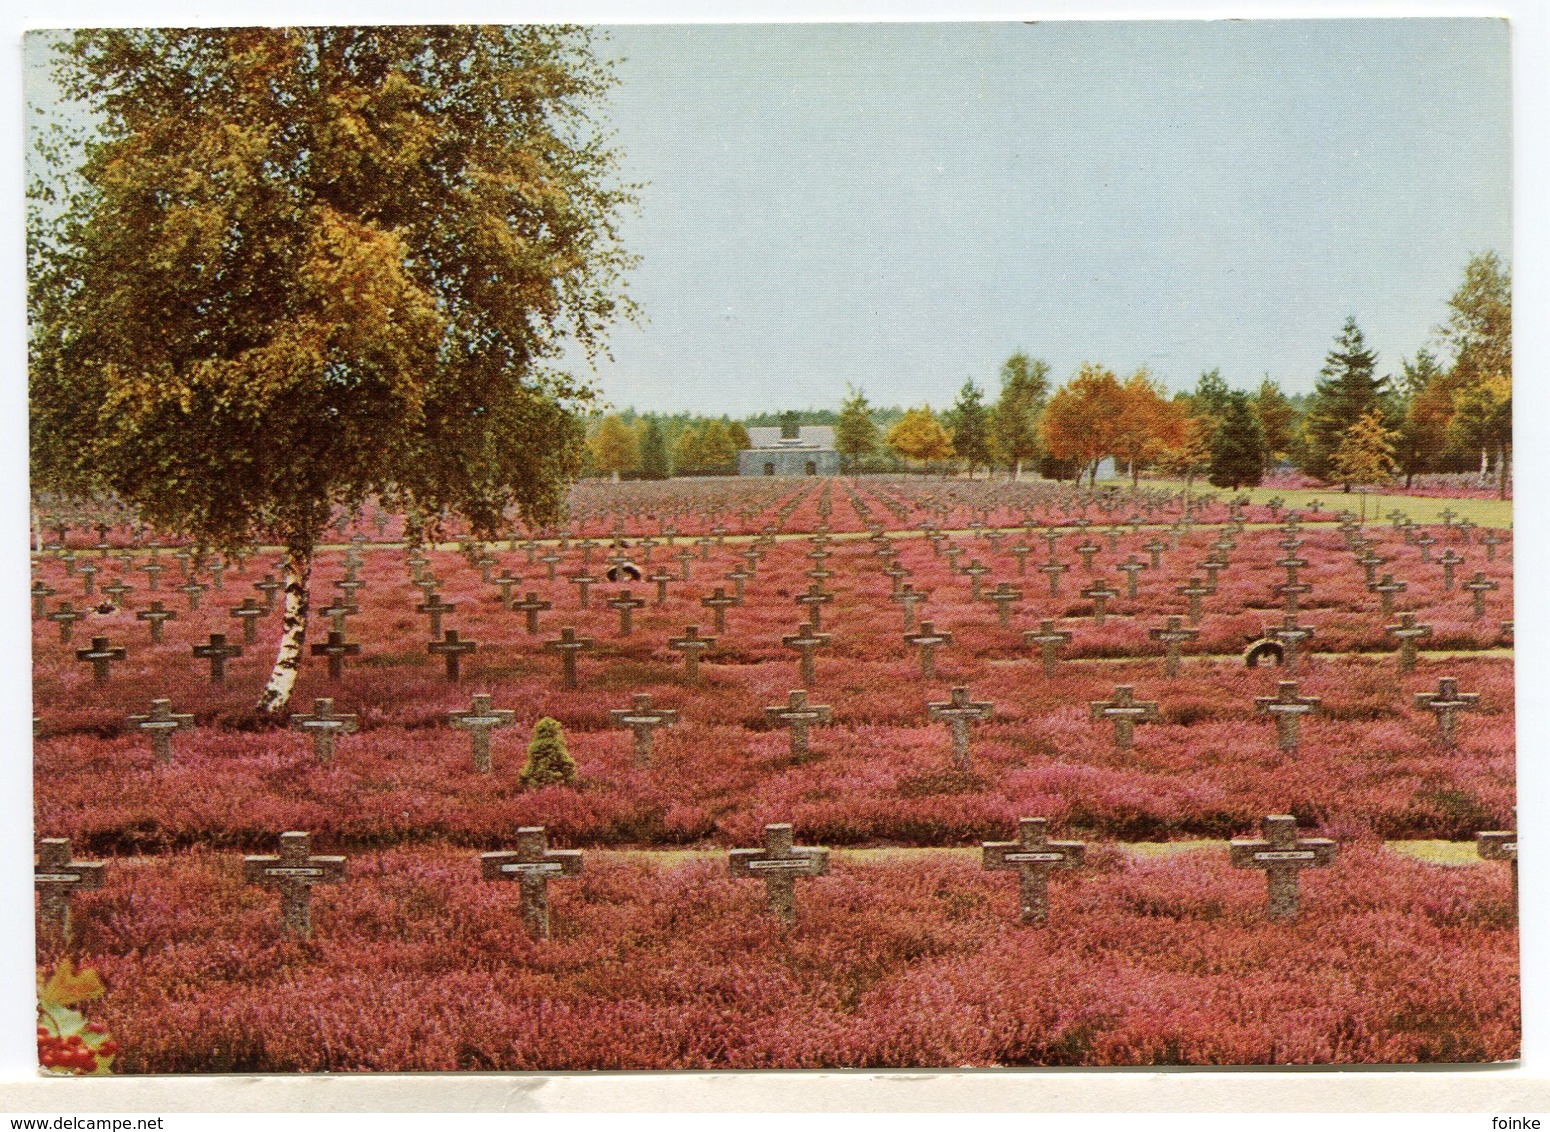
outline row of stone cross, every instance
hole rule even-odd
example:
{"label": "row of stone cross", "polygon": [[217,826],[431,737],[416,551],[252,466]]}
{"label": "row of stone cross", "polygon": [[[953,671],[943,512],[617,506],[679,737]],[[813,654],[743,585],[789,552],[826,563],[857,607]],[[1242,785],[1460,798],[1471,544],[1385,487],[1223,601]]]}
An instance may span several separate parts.
{"label": "row of stone cross", "polygon": [[[994,705],[988,701],[973,701],[966,686],[955,686],[946,701],[927,702],[928,719],[949,725],[956,768],[967,774],[970,769],[970,725],[994,719]],[[1111,699],[1089,702],[1090,719],[1112,723],[1115,751],[1131,749],[1136,725],[1160,721],[1159,702],[1136,699],[1134,685],[1120,684]],[[495,708],[491,694],[474,694],[470,708],[448,712],[451,726],[471,732],[474,769],[481,774],[491,772],[491,732],[515,725],[515,711]],[[678,723],[678,710],[655,706],[651,694],[636,693],[628,707],[609,711],[613,725],[633,732],[635,765],[650,765],[655,731]],[[1256,712],[1275,719],[1279,749],[1294,752],[1299,746],[1299,719],[1320,710],[1322,699],[1300,695],[1297,681],[1279,681],[1275,696],[1255,698]],[[764,709],[769,722],[787,728],[792,759],[808,757],[811,728],[832,722],[831,706],[810,703],[806,689],[790,690],[787,702]],[[325,766],[333,761],[336,737],[358,731],[358,716],[335,711],[333,698],[316,698],[312,712],[291,714],[290,726],[311,735],[315,758]],[[1479,694],[1460,692],[1455,677],[1441,677],[1436,691],[1414,693],[1418,708],[1435,714],[1437,743],[1447,749],[1456,746],[1456,717],[1459,712],[1479,710]],[[149,735],[157,763],[171,762],[173,735],[194,728],[194,716],[172,711],[170,699],[157,698],[148,713],[128,716],[129,727]]]}
{"label": "row of stone cross", "polygon": [[[1330,867],[1339,849],[1333,839],[1300,837],[1294,815],[1269,815],[1262,820],[1262,837],[1230,841],[1230,860],[1232,867],[1263,870],[1267,878],[1268,918],[1282,923],[1296,919],[1299,909],[1299,876],[1302,869]],[[289,933],[310,936],[312,888],[345,880],[347,857],[312,854],[310,833],[294,831],[280,834],[278,854],[246,856],[243,861],[245,881],[279,890],[282,924]],[[481,875],[487,880],[519,882],[522,921],[531,935],[541,939],[550,936],[548,885],[552,879],[579,876],[584,868],[582,851],[550,849],[543,826],[518,828],[515,848],[480,854]],[[982,869],[1017,872],[1020,880],[1020,920],[1026,924],[1043,925],[1049,918],[1048,883],[1051,871],[1081,867],[1087,850],[1083,842],[1050,840],[1045,818],[1022,818],[1014,841],[982,843]],[[730,849],[727,860],[733,878],[764,880],[770,911],[784,923],[795,920],[795,881],[829,872],[829,849],[795,845],[792,824],[766,824],[761,847]],[[73,860],[68,839],[43,839],[39,845],[34,880],[39,899],[39,937],[57,942],[70,937],[70,899],[72,892],[102,888],[106,863]],[[1476,834],[1477,853],[1482,859],[1511,862],[1515,905],[1517,897],[1517,832],[1498,830]]]}

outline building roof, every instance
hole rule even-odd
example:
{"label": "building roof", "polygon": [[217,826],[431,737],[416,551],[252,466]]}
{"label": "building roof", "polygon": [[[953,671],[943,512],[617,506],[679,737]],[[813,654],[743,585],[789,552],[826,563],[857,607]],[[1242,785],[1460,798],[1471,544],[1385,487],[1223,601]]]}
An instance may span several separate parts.
{"label": "building roof", "polygon": [[[798,439],[804,447],[829,448],[834,447],[834,430],[833,426],[817,425],[801,425],[798,429]],[[781,429],[777,426],[755,426],[747,429],[752,447],[758,449],[781,447]]]}

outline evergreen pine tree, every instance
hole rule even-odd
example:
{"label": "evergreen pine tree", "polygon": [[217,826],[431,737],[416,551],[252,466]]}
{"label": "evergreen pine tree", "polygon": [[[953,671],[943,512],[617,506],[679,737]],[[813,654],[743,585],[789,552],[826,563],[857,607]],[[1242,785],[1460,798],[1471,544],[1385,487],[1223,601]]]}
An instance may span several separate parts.
{"label": "evergreen pine tree", "polygon": [[862,390],[852,386],[842,404],[841,411],[835,429],[835,446],[838,453],[852,474],[856,473],[861,457],[874,453],[878,448],[880,439],[878,429],[870,414],[870,407]]}
{"label": "evergreen pine tree", "polygon": [[1339,478],[1334,457],[1347,431],[1375,408],[1387,416],[1388,379],[1376,375],[1376,353],[1368,348],[1354,318],[1348,318],[1321,372],[1322,376],[1313,395],[1304,427],[1307,450],[1303,470],[1318,479],[1329,480]]}
{"label": "evergreen pine tree", "polygon": [[649,480],[663,480],[669,477],[669,467],[666,440],[661,427],[655,416],[647,418],[640,444],[640,462],[642,478]]}
{"label": "evergreen pine tree", "polygon": [[1211,440],[1211,455],[1208,474],[1209,481],[1213,486],[1235,490],[1244,486],[1255,486],[1260,482],[1264,468],[1266,447],[1264,434],[1248,394],[1241,391],[1230,391],[1224,400],[1222,411]]}
{"label": "evergreen pine tree", "polygon": [[528,750],[527,761],[520,775],[523,787],[536,788],[552,785],[573,785],[577,777],[577,765],[568,752],[560,723],[551,717],[543,717],[537,721]]}

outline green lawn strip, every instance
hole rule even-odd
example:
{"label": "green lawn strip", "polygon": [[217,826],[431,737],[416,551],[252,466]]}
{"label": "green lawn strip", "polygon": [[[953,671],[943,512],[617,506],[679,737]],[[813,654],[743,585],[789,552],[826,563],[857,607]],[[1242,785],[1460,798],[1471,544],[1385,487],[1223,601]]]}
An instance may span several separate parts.
{"label": "green lawn strip", "polygon": [[[831,848],[833,863],[885,866],[926,858],[977,860],[981,851],[978,846],[942,847]],[[1453,842],[1434,840],[1385,841],[1388,850],[1431,864],[1446,866],[1466,866],[1480,863],[1474,842]],[[598,855],[656,867],[673,867],[690,861],[725,857],[725,849],[675,849],[669,850],[627,849],[623,850],[588,850],[588,855]],[[1186,839],[1166,842],[1115,843],[1120,850],[1140,859],[1159,859],[1199,851],[1226,851],[1227,843],[1221,840]]]}
{"label": "green lawn strip", "polygon": [[[1401,494],[1367,494],[1366,499],[1367,521],[1382,521],[1389,512],[1397,509],[1406,512],[1413,521],[1420,523],[1438,523],[1443,510],[1450,510],[1459,518],[1468,518],[1482,527],[1510,528],[1513,524],[1513,500],[1456,498]],[[1316,499],[1327,513],[1348,510],[1360,515],[1362,508],[1362,495],[1355,491],[1347,495],[1338,485],[1324,489],[1292,489],[1246,488],[1237,492],[1219,491],[1218,497],[1247,495],[1252,503],[1258,504],[1279,497],[1287,508],[1303,510]],[[1182,480],[1150,480],[1142,478],[1141,487],[1182,492],[1185,486]],[[1107,481],[1119,486],[1128,486],[1128,481]],[[1202,491],[1201,485],[1197,484],[1195,490]]]}

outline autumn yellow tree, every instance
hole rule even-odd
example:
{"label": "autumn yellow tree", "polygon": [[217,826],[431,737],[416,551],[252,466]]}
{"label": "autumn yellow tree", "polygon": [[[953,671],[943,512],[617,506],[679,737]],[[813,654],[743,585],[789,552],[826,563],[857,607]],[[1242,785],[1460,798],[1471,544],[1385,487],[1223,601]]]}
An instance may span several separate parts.
{"label": "autumn yellow tree", "polygon": [[954,455],[954,448],[949,435],[928,405],[912,408],[890,429],[885,438],[887,446],[904,458],[924,462],[949,459]]}
{"label": "autumn yellow tree", "polygon": [[1121,423],[1126,407],[1125,392],[1113,372],[1086,362],[1077,374],[1051,398],[1040,420],[1040,437],[1045,451],[1057,459],[1077,461],[1079,481],[1083,472],[1088,473],[1090,482],[1095,482],[1098,465],[1104,457],[1114,455],[1118,447]]}
{"label": "autumn yellow tree", "polygon": [[598,470],[610,475],[617,482],[621,473],[638,470],[640,463],[639,441],[636,432],[617,413],[611,413],[603,418],[589,441],[589,446],[594,464]]}
{"label": "autumn yellow tree", "polygon": [[1112,453],[1118,461],[1128,464],[1133,485],[1137,484],[1142,467],[1158,462],[1170,451],[1178,447],[1184,436],[1184,414],[1179,406],[1167,398],[1163,387],[1143,368],[1131,376],[1121,387],[1122,395],[1121,408],[1115,431]]}
{"label": "autumn yellow tree", "polygon": [[1364,485],[1381,482],[1394,474],[1397,469],[1395,450],[1396,433],[1385,425],[1382,411],[1375,407],[1365,413],[1345,431],[1332,457],[1332,465],[1339,479],[1350,484]]}

